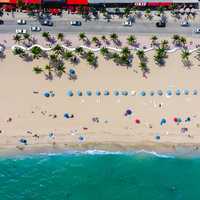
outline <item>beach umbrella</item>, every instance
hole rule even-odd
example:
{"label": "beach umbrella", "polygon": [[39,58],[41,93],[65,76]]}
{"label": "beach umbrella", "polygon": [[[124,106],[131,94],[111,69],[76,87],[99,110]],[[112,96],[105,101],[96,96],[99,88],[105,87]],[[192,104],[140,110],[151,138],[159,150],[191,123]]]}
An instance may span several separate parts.
{"label": "beach umbrella", "polygon": [[130,109],[126,110],[125,116],[126,115],[131,115],[132,114],[132,110]]}
{"label": "beach umbrella", "polygon": [[86,93],[87,96],[91,96],[92,94],[93,93],[89,90],[87,90]]}
{"label": "beach umbrella", "polygon": [[186,95],[189,95],[189,91],[190,90],[186,89],[182,92]]}
{"label": "beach umbrella", "polygon": [[79,140],[82,141],[84,140],[84,137],[83,136],[79,136]]}
{"label": "beach umbrella", "polygon": [[154,96],[155,92],[154,91],[150,91],[149,95],[150,93],[150,96]]}
{"label": "beach umbrella", "polygon": [[22,138],[18,141],[21,143],[27,145],[27,140],[23,138]]}
{"label": "beach umbrella", "polygon": [[135,123],[137,124],[140,124],[140,119],[135,119]]}
{"label": "beach umbrella", "polygon": [[69,113],[64,113],[64,118],[69,119],[70,117]]}
{"label": "beach umbrella", "polygon": [[119,96],[119,91],[116,91],[116,89],[113,93],[114,96]]}
{"label": "beach umbrella", "polygon": [[96,96],[100,96],[101,94],[101,93],[98,89],[96,92]]}
{"label": "beach umbrella", "polygon": [[162,90],[158,90],[157,93],[159,96],[162,96],[163,94]]}
{"label": "beach umbrella", "polygon": [[42,94],[46,97],[50,97],[50,93],[46,91],[47,92],[45,92]]}
{"label": "beach umbrella", "polygon": [[156,134],[155,138],[156,140],[160,140],[160,135],[158,134]]}
{"label": "beach umbrella", "polygon": [[167,90],[166,94],[168,95],[166,96],[172,96],[172,91],[171,90]]}
{"label": "beach umbrella", "polygon": [[76,73],[76,71],[72,68],[69,69],[69,74],[71,75],[75,75]]}
{"label": "beach umbrella", "polygon": [[193,95],[197,95],[198,93],[198,91],[197,90],[193,90]]}
{"label": "beach umbrella", "polygon": [[105,90],[104,92],[104,96],[108,96],[110,94],[108,90]]}
{"label": "beach umbrella", "polygon": [[122,91],[121,93],[123,96],[127,96],[128,95],[128,91]]}
{"label": "beach umbrella", "polygon": [[189,118],[188,116],[185,121],[186,122],[190,122],[191,120],[190,116]]}
{"label": "beach umbrella", "polygon": [[160,124],[161,126],[167,122],[165,118],[162,118],[160,122]]}
{"label": "beach umbrella", "polygon": [[78,96],[82,96],[84,94],[79,90],[78,89],[77,94]]}
{"label": "beach umbrella", "polygon": [[131,91],[131,95],[134,96],[136,95],[136,91]]}
{"label": "beach umbrella", "polygon": [[173,122],[178,122],[178,118],[176,117],[175,116],[173,120],[175,121]]}
{"label": "beach umbrella", "polygon": [[178,123],[181,123],[182,121],[181,117],[180,119],[179,117],[177,120]]}
{"label": "beach umbrella", "polygon": [[141,91],[140,94],[141,96],[145,96],[146,95],[145,91]]}
{"label": "beach umbrella", "polygon": [[180,89],[177,89],[176,92],[176,94],[178,97],[181,93]]}
{"label": "beach umbrella", "polygon": [[68,90],[70,91],[67,91],[67,96],[72,97],[73,95],[73,94],[72,90]]}

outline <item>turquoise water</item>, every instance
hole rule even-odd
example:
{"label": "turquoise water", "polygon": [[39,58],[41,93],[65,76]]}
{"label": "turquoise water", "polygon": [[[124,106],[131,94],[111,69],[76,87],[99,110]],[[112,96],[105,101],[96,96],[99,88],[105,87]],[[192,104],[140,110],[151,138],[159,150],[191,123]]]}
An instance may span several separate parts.
{"label": "turquoise water", "polygon": [[0,158],[0,200],[193,200],[200,199],[200,158],[164,158],[151,155],[139,154],[97,154],[95,155],[78,153],[80,154],[40,155],[5,158]]}

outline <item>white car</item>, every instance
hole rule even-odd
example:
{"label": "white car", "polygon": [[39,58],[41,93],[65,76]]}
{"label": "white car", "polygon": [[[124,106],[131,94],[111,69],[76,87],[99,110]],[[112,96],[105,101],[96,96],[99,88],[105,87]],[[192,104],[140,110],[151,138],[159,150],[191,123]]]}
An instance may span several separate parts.
{"label": "white car", "polygon": [[16,29],[16,34],[26,34],[27,32],[27,30],[25,29]]}
{"label": "white car", "polygon": [[188,27],[190,25],[188,21],[183,21],[181,24],[182,27]]}
{"label": "white car", "polygon": [[41,31],[41,27],[37,26],[32,26],[30,30],[33,32],[37,32]]}
{"label": "white car", "polygon": [[25,25],[26,24],[26,20],[19,19],[18,21],[17,19],[17,24],[20,25]]}
{"label": "white car", "polygon": [[132,26],[132,22],[128,21],[125,21],[123,24],[123,26],[130,26],[128,27]]}
{"label": "white car", "polygon": [[197,34],[200,34],[200,28],[197,28],[193,31]]}

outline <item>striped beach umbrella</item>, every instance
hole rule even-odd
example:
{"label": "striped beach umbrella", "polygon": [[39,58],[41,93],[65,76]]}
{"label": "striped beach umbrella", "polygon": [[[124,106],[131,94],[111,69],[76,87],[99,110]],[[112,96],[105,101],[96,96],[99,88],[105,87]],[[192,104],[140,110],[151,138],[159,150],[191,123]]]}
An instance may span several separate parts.
{"label": "striped beach umbrella", "polygon": [[87,96],[91,96],[92,94],[93,93],[89,90],[87,90],[86,93]]}
{"label": "striped beach umbrella", "polygon": [[100,96],[101,94],[101,93],[98,89],[96,92],[96,96]]}
{"label": "striped beach umbrella", "polygon": [[119,96],[119,91],[115,90],[114,92],[113,90],[113,95],[115,96]]}
{"label": "striped beach umbrella", "polygon": [[67,91],[67,96],[72,97],[73,95],[73,94],[72,90],[68,90],[70,91]]}
{"label": "striped beach umbrella", "polygon": [[104,96],[109,96],[109,94],[110,94],[108,90],[105,90],[104,92]]}

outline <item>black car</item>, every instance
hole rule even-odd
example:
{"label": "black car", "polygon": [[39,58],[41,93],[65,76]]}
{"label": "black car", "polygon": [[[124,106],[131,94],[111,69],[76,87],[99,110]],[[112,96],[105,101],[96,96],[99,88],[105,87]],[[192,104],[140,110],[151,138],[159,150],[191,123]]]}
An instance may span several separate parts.
{"label": "black car", "polygon": [[4,21],[2,20],[0,20],[0,24],[4,24]]}
{"label": "black car", "polygon": [[166,27],[166,23],[162,21],[160,21],[156,23],[156,26],[159,27]]}
{"label": "black car", "polygon": [[53,26],[53,22],[49,20],[45,20],[41,22],[41,25],[46,26]]}
{"label": "black car", "polygon": [[69,23],[73,26],[81,26],[82,22],[81,24],[81,21],[72,21]]}

